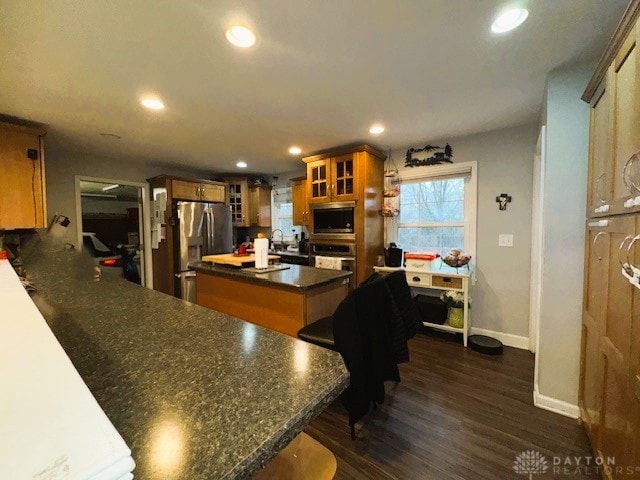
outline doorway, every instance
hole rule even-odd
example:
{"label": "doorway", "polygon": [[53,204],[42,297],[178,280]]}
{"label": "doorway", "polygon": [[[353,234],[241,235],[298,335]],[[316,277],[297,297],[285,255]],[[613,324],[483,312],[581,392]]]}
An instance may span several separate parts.
{"label": "doorway", "polygon": [[148,188],[146,184],[116,180],[87,177],[76,177],[76,208],[78,231],[78,244],[95,258],[104,275],[122,276],[129,281],[151,288],[152,279],[150,253],[145,247],[148,243],[149,233]]}

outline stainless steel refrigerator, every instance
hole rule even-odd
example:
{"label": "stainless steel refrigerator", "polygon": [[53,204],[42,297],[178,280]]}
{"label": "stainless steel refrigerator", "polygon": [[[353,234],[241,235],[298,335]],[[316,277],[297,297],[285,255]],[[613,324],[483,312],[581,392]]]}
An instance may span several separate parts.
{"label": "stainless steel refrigerator", "polygon": [[189,266],[196,262],[200,262],[203,255],[229,253],[233,252],[232,225],[230,207],[223,204],[179,201],[175,204],[178,221],[178,241],[176,246],[178,271],[176,274],[179,284],[176,289],[182,299],[195,303],[196,299],[195,278],[195,271]]}

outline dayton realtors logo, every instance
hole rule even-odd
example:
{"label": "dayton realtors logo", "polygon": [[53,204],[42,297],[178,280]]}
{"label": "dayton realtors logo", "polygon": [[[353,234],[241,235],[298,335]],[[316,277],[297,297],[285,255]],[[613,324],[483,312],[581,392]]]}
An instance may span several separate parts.
{"label": "dayton realtors logo", "polygon": [[532,480],[533,475],[544,474],[548,469],[548,463],[544,455],[537,451],[530,450],[528,451],[524,451],[516,457],[513,466],[514,471],[518,474],[528,475],[530,480]]}

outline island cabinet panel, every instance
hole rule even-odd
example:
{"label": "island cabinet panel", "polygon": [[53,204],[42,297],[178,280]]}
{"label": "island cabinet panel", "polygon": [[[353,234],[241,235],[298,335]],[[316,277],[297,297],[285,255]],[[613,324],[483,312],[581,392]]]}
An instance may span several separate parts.
{"label": "island cabinet panel", "polygon": [[43,138],[45,134],[44,130],[5,123],[0,123],[0,230],[7,229],[42,228],[46,227],[46,200],[44,170],[44,155]]}

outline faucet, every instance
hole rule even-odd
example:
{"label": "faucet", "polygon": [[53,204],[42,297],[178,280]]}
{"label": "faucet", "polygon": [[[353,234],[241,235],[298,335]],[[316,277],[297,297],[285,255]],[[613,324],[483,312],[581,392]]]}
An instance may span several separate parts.
{"label": "faucet", "polygon": [[284,235],[282,230],[280,229],[274,229],[271,234],[271,239],[274,251],[275,249],[274,234],[279,231],[281,235],[281,242],[280,240],[281,247],[284,247]]}

